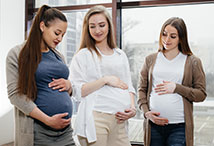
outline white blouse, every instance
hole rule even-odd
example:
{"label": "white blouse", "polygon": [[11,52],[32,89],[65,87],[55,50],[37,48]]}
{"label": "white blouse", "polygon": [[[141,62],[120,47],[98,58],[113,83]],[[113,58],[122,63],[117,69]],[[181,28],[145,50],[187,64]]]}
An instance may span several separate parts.
{"label": "white blouse", "polygon": [[[73,94],[76,99],[81,101],[79,106],[77,115],[74,126],[74,134],[87,138],[89,143],[96,141],[96,132],[94,123],[93,114],[92,112],[94,109],[95,102],[100,91],[100,89],[90,94],[85,97],[81,97],[81,89],[83,84],[97,80],[103,76],[102,72],[101,71],[101,64],[100,60],[95,52],[95,51],[90,52],[87,48],[84,48],[79,51],[73,58],[70,67],[70,79],[73,84],[75,87],[75,94]],[[122,72],[124,77],[122,77],[122,78],[126,79],[125,83],[127,83],[128,87],[128,92],[131,92],[135,94],[135,90],[132,85],[131,76],[129,66],[128,59],[125,53],[120,49],[116,48],[115,51],[122,60],[123,64],[124,65],[121,65],[126,67],[116,68],[114,69],[120,70],[121,74]],[[117,77],[121,78],[121,76]],[[114,63],[113,61],[112,64]]]}
{"label": "white blouse", "polygon": [[[108,85],[104,85],[103,87],[99,89],[97,97],[95,102],[94,109],[95,111],[99,111],[105,113],[115,114],[117,112],[123,112],[131,106],[131,102],[130,97],[129,90],[125,90],[120,88],[116,88]],[[101,73],[102,76],[110,76],[112,75],[118,77],[124,82],[128,85],[129,83],[131,89],[132,85],[127,79],[127,75],[126,71],[127,65],[120,53],[118,53],[114,48],[113,50],[114,54],[110,55],[105,55],[100,52],[102,59],[99,61]]]}

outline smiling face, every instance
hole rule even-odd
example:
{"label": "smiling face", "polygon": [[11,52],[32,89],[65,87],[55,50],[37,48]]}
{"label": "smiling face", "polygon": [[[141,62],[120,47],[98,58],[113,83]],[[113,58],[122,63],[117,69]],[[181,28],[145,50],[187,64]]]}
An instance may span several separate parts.
{"label": "smiling face", "polygon": [[178,32],[176,28],[170,25],[167,25],[164,30],[161,38],[162,44],[165,49],[165,51],[168,51],[176,49],[178,50],[179,39]]}
{"label": "smiling face", "polygon": [[107,37],[109,29],[109,25],[105,16],[101,13],[97,14],[95,14],[90,17],[89,20],[89,30],[90,34],[92,37],[96,42],[97,43],[101,43],[105,41],[107,42]]}
{"label": "smiling face", "polygon": [[41,21],[40,26],[40,28],[42,32],[42,45],[41,43],[42,49],[46,50],[47,48],[44,47],[52,48],[56,48],[57,45],[61,42],[64,35],[66,31],[67,27],[67,22],[65,22],[59,19],[55,19],[55,20],[49,23],[49,26],[46,26],[43,21],[42,23]]}

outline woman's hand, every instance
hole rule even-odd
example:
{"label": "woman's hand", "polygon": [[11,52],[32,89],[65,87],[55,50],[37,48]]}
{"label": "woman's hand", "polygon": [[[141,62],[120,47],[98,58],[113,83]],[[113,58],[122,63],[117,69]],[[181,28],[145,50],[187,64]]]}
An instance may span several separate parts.
{"label": "woman's hand", "polygon": [[126,90],[124,89],[128,89],[128,85],[118,78],[119,77],[113,76],[106,76],[105,75],[104,80],[107,86],[108,85],[114,87],[120,88]]}
{"label": "woman's hand", "polygon": [[71,121],[71,118],[67,119],[62,118],[68,115],[68,113],[61,113],[63,114],[59,114],[53,115],[54,116],[48,118],[45,124],[53,128],[54,129],[62,129],[69,125]]}
{"label": "woman's hand", "polygon": [[81,89],[81,96],[84,97],[103,87],[104,85],[108,85],[113,87],[120,88],[126,90],[124,89],[128,89],[127,83],[126,85],[122,80],[121,81],[118,77],[114,76],[105,76],[103,77],[102,77],[97,80],[93,81],[83,84],[82,88]]}
{"label": "woman's hand", "polygon": [[53,77],[53,81],[48,84],[49,87],[55,90],[59,89],[60,92],[64,91],[68,91],[72,89],[71,82],[68,80],[62,78],[58,79],[54,79]]}
{"label": "woman's hand", "polygon": [[155,92],[159,94],[157,95],[169,94],[170,93],[174,93],[175,87],[176,89],[176,84],[172,82],[167,81],[163,81],[163,83],[157,85],[155,89]]}
{"label": "woman's hand", "polygon": [[169,121],[168,120],[167,118],[159,117],[160,113],[159,112],[149,111],[145,113],[145,117],[147,118],[154,123],[161,126],[167,125]]}
{"label": "woman's hand", "polygon": [[118,123],[122,123],[130,118],[134,117],[136,114],[136,109],[132,107],[128,109],[127,109],[123,112],[117,112],[115,115],[116,118]]}
{"label": "woman's hand", "polygon": [[37,107],[35,107],[29,114],[31,117],[36,119],[51,127],[55,129],[62,129],[66,127],[66,126],[70,124],[71,118],[67,119],[64,119],[64,116],[65,118],[68,114],[69,113],[64,113],[58,114],[51,116],[51,117],[47,115],[43,112]]}

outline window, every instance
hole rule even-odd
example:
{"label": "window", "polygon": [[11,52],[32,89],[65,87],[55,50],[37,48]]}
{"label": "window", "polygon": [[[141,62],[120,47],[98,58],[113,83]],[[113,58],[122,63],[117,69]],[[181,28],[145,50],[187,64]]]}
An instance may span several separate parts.
{"label": "window", "polygon": [[78,5],[89,4],[93,4],[100,3],[98,4],[110,3],[113,1],[111,0],[35,0],[36,4],[35,2],[36,8],[38,8],[44,4],[47,4],[51,6],[61,6],[74,5]]}

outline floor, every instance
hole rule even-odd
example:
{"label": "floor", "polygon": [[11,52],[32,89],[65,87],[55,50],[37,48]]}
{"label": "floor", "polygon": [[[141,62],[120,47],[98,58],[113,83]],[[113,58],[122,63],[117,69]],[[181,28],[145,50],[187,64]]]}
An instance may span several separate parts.
{"label": "floor", "polygon": [[7,144],[1,145],[2,146],[14,146],[14,143],[12,142]]}

